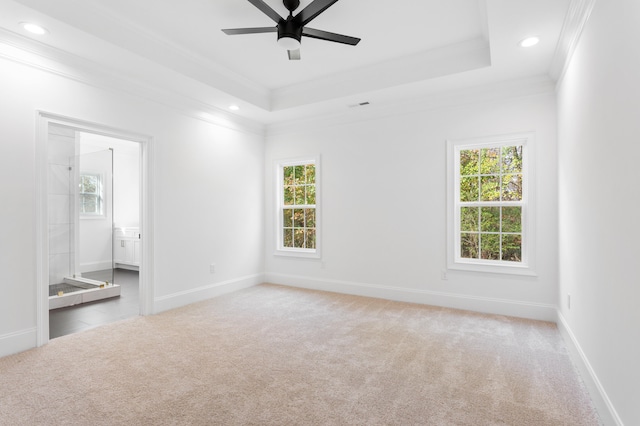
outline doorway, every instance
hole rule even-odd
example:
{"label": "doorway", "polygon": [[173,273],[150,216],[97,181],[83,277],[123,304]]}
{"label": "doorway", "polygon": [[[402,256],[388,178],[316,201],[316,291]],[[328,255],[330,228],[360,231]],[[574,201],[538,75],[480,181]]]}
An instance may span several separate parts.
{"label": "doorway", "polygon": [[39,112],[37,153],[39,162],[38,191],[39,214],[38,267],[38,346],[42,345],[50,339],[129,317],[152,313],[152,288],[150,284],[151,242],[151,199],[151,138],[102,126]]}
{"label": "doorway", "polygon": [[[139,284],[138,273],[140,265],[139,244],[130,244],[138,253],[131,252],[129,263],[121,254],[120,244],[132,242],[123,240],[120,234],[125,230],[139,243],[140,191],[140,143],[82,131],[52,123],[49,127],[49,196],[55,199],[50,205],[49,226],[51,240],[49,256],[49,339],[81,331],[111,322],[139,315]],[[119,270],[126,266],[127,272]]]}

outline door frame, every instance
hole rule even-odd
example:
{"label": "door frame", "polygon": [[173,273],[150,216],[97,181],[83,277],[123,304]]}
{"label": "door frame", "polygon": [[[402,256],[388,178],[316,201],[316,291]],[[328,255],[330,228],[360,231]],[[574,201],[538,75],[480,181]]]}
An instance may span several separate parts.
{"label": "door frame", "polygon": [[37,110],[36,119],[36,256],[36,308],[37,346],[41,346],[49,342],[49,267],[48,178],[48,132],[50,124],[58,124],[83,132],[92,133],[139,143],[141,156],[140,166],[140,220],[141,242],[141,259],[139,284],[140,300],[140,315],[150,315],[154,313],[153,257],[153,193],[154,145],[152,137],[104,125]]}

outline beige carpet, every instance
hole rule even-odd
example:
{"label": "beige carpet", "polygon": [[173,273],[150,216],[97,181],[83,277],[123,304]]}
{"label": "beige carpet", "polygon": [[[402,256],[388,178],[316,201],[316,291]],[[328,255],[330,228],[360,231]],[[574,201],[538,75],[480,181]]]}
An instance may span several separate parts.
{"label": "beige carpet", "polygon": [[140,317],[53,340],[44,347],[0,359],[0,425],[437,425],[596,425],[600,423],[580,379],[571,364],[555,324],[417,305],[267,285],[263,285],[151,317]]}

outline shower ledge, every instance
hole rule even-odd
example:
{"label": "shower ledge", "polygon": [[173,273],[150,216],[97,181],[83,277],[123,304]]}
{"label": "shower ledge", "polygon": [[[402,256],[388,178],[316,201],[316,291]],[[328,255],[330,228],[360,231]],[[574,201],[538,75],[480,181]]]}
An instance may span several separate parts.
{"label": "shower ledge", "polygon": [[64,281],[70,284],[78,284],[84,287],[88,285],[96,287],[94,288],[89,288],[69,293],[65,293],[61,296],[49,296],[49,310],[100,300],[108,298],[121,296],[121,289],[119,284],[110,284],[102,288],[99,286],[105,283],[103,282],[85,278],[77,278],[65,277]]}

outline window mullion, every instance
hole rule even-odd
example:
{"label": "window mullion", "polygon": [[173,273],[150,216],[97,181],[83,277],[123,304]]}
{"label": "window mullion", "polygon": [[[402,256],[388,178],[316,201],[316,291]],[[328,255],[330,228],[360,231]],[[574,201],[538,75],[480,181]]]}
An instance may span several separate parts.
{"label": "window mullion", "polygon": [[[311,214],[316,218],[317,204],[307,204],[308,200],[313,200],[317,183],[317,160],[295,162],[291,161],[277,165],[278,174],[277,178],[278,186],[277,191],[282,194],[279,201],[280,219],[278,226],[282,235],[277,248],[288,255],[315,256],[317,252],[317,235],[313,235],[317,228],[317,217],[314,221],[313,232],[310,227]],[[289,231],[292,241],[285,241],[284,233],[284,209],[291,215],[286,219],[291,221]],[[286,197],[290,197],[290,204],[285,204]],[[290,187],[290,191],[285,191],[286,187]],[[311,184],[310,179],[315,179]]]}
{"label": "window mullion", "polygon": [[[454,221],[452,242],[456,246],[449,252],[455,254],[454,261],[464,263],[472,260],[486,265],[516,266],[526,256],[527,250],[526,244],[529,227],[526,223],[527,188],[530,183],[527,174],[527,141],[531,140],[531,135],[498,138],[494,141],[490,139],[470,141],[448,142],[450,155],[449,170],[453,172],[452,180]],[[477,229],[477,242],[468,230]],[[474,220],[478,224],[473,224],[468,220]],[[474,253],[476,243],[478,252]],[[511,208],[508,212],[504,208]]]}

